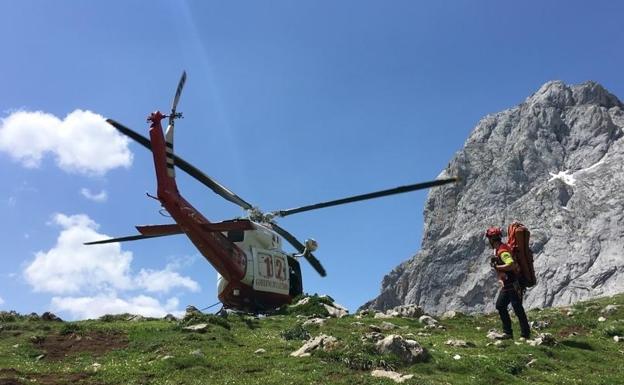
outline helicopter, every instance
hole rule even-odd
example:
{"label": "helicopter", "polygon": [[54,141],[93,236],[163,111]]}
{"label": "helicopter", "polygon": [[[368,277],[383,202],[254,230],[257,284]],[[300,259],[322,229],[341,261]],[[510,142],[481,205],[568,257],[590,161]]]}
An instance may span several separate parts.
{"label": "helicopter", "polygon": [[[148,239],[181,234],[185,234],[199,251],[218,273],[217,286],[218,298],[225,308],[251,312],[270,311],[292,302],[293,298],[303,293],[303,283],[299,259],[304,258],[319,275],[326,276],[326,271],[314,254],[318,247],[316,240],[307,239],[303,244],[292,234],[276,223],[275,219],[307,211],[413,191],[456,182],[458,178],[440,179],[283,210],[264,212],[240,197],[174,153],[173,145],[175,121],[183,116],[176,110],[187,77],[184,71],[178,84],[169,115],[156,111],[148,115],[149,129],[149,139],[113,119],[105,120],[111,125],[152,152],[157,182],[157,196],[147,195],[157,200],[175,223],[135,226],[139,234],[84,243],[90,245]],[[180,194],[176,181],[176,168],[180,169],[226,200],[239,206],[247,213],[246,217],[212,223]],[[286,253],[282,247],[282,238],[295,248],[298,253]],[[164,133],[161,122],[168,117],[168,126]]]}

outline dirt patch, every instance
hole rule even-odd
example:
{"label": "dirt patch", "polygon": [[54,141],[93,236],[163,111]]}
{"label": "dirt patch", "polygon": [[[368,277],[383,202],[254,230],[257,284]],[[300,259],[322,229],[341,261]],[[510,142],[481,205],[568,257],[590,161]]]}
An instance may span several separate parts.
{"label": "dirt patch", "polygon": [[89,380],[90,374],[82,373],[78,373],[70,374],[66,373],[46,374],[25,374],[11,368],[7,369],[0,369],[0,385],[26,385],[34,383],[44,385],[53,385],[94,384],[94,381]]}
{"label": "dirt patch", "polygon": [[83,373],[67,374],[63,374],[57,374],[35,375],[29,376],[29,381],[36,380],[36,384],[47,385],[62,385],[85,384],[94,384],[92,381],[88,380],[91,375]]}
{"label": "dirt patch", "polygon": [[575,325],[570,325],[572,326],[567,326],[561,329],[557,334],[559,337],[563,338],[572,336],[577,335],[583,335],[587,334],[587,329],[581,326]]}
{"label": "dirt patch", "polygon": [[0,385],[23,385],[23,381],[22,383],[18,378],[18,376],[22,376],[20,372],[12,368],[7,368],[9,369],[0,369]]}
{"label": "dirt patch", "polygon": [[44,351],[46,360],[61,360],[68,356],[80,353],[88,353],[97,356],[102,355],[110,351],[127,347],[128,343],[128,338],[124,333],[118,332],[111,332],[95,331],[76,334],[74,333],[66,335],[59,334],[46,336],[43,340],[33,344],[38,348]]}

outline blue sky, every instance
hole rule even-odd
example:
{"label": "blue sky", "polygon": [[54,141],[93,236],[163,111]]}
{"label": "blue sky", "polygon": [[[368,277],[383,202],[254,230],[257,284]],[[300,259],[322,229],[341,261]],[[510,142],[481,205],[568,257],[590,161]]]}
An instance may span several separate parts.
{"label": "blue sky", "polygon": [[[481,117],[518,104],[547,81],[559,79],[571,84],[595,79],[620,98],[624,96],[621,1],[561,2],[442,1],[438,2],[326,1],[219,2],[213,1],[58,1],[1,1],[0,120],[0,246],[0,308],[24,312],[53,310],[68,319],[96,316],[98,311],[176,312],[190,303],[202,308],[216,302],[216,274],[183,236],[123,244],[99,253],[74,248],[75,240],[85,235],[121,236],[134,233],[134,224],[167,223],[158,213],[159,205],[144,194],[156,190],[150,153],[133,143],[127,144],[90,119],[113,118],[146,134],[145,118],[150,111],[168,108],[180,73],[185,69],[189,76],[179,107],[186,117],[176,125],[176,152],[244,198],[266,210],[285,208],[433,179],[441,172]],[[330,295],[352,310],[378,294],[382,276],[417,251],[421,243],[425,191],[300,214],[278,222],[302,239],[313,236],[321,245],[317,253],[329,273],[322,279],[304,264],[304,290]],[[182,173],[178,173],[180,191],[212,221],[241,216],[241,210],[212,193]]]}

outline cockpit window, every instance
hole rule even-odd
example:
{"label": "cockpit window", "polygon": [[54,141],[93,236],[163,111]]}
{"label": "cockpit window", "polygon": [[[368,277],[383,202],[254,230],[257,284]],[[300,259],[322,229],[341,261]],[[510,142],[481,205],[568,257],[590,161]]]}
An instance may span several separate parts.
{"label": "cockpit window", "polygon": [[232,242],[243,242],[244,240],[244,233],[246,233],[242,230],[232,230],[227,232],[227,239]]}

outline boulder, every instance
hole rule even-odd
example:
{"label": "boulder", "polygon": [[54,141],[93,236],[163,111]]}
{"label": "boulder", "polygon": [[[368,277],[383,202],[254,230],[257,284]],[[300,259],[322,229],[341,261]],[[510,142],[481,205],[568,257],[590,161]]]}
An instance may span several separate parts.
{"label": "boulder", "polygon": [[475,347],[475,344],[471,342],[463,341],[465,340],[453,339],[449,339],[445,344],[450,346],[457,347],[465,347],[463,348],[470,347]]}
{"label": "boulder", "polygon": [[29,321],[36,321],[40,320],[40,318],[38,314],[34,312],[32,312],[26,316],[26,319]]}
{"label": "boulder", "polygon": [[319,349],[326,351],[330,351],[336,346],[338,342],[336,338],[332,336],[322,334],[309,340],[300,348],[296,351],[291,353],[290,356],[297,357],[306,357],[310,356],[312,351]]}
{"label": "boulder", "polygon": [[333,303],[333,305],[323,304],[324,308],[326,309],[329,314],[330,317],[339,318],[341,318],[347,315],[348,315],[348,310],[340,305]]}
{"label": "boulder", "polygon": [[379,326],[380,329],[386,331],[398,328],[398,326],[390,322],[384,321]]}
{"label": "boulder", "polygon": [[257,355],[264,354],[266,353],[266,350],[262,348],[259,349],[258,348],[255,352],[254,350],[254,354],[259,354]]}
{"label": "boulder", "polygon": [[410,304],[408,305],[403,305],[397,306],[387,311],[386,314],[393,317],[412,318],[418,318],[424,314],[423,310],[417,305]]}
{"label": "boulder", "polygon": [[487,338],[495,340],[500,340],[509,339],[512,337],[507,334],[499,332],[496,330],[494,329],[490,329],[492,330],[489,330],[487,335],[486,336]]}
{"label": "boulder", "polygon": [[377,332],[369,332],[371,333],[367,333],[362,337],[362,341],[367,342],[365,341],[372,342],[376,342],[381,340],[385,338],[384,334]]}
{"label": "boulder", "polygon": [[311,318],[313,319],[306,320],[302,325],[303,327],[312,326],[323,326],[326,321],[326,319],[320,318]]}
{"label": "boulder", "polygon": [[601,314],[608,315],[610,315],[616,312],[619,306],[617,305],[607,305],[606,307],[601,310]]}
{"label": "boulder", "polygon": [[174,315],[170,314],[167,314],[163,319],[170,322],[176,322],[177,320],[177,319]]}
{"label": "boulder", "polygon": [[193,306],[192,305],[188,305],[186,308],[185,314],[183,318],[183,320],[188,320],[193,318],[194,317],[199,316],[202,314],[200,310]]}
{"label": "boulder", "polygon": [[438,322],[437,320],[430,316],[426,315],[422,315],[419,319],[419,322],[428,326],[437,326]]}
{"label": "boulder", "polygon": [[556,340],[552,334],[548,333],[540,333],[535,339],[531,340],[527,340],[527,344],[534,346],[544,345],[545,346],[553,346],[557,344]]}
{"label": "boulder", "polygon": [[383,354],[392,354],[400,358],[403,362],[408,363],[423,362],[428,358],[428,354],[424,347],[421,346],[417,341],[411,340],[406,340],[402,337],[398,335],[389,335],[382,340],[378,341],[375,346],[378,353]]}
{"label": "boulder", "polygon": [[201,324],[196,324],[188,326],[183,328],[184,331],[195,332],[203,333],[207,331],[209,327],[210,326],[206,323],[199,323]]}
{"label": "boulder", "polygon": [[63,322],[63,320],[54,314],[50,312],[44,312],[41,316],[41,320],[45,321],[62,322]]}
{"label": "boulder", "polygon": [[381,370],[374,370],[370,373],[373,377],[386,378],[390,379],[398,383],[401,383],[407,380],[412,378],[414,375],[410,374],[411,375],[402,375],[399,373],[393,371]]}
{"label": "boulder", "polygon": [[459,313],[453,310],[449,310],[443,313],[445,314],[442,315],[442,319],[452,319],[457,317]]}
{"label": "boulder", "polygon": [[292,307],[296,307],[304,305],[310,302],[310,297],[304,297],[295,304],[293,305],[289,305]]}
{"label": "boulder", "polygon": [[539,330],[546,328],[550,325],[550,321],[546,320],[536,320],[538,321],[533,321],[529,322],[529,324],[532,329]]}

